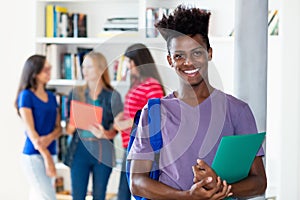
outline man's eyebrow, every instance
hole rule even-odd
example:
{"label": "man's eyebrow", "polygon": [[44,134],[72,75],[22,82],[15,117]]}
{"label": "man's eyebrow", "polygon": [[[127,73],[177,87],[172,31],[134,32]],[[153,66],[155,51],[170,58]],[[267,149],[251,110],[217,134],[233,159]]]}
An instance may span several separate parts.
{"label": "man's eyebrow", "polygon": [[[195,48],[190,50],[190,52],[200,49],[205,49],[203,46],[199,46]],[[182,50],[175,50],[170,52],[175,53],[183,53],[187,51]]]}

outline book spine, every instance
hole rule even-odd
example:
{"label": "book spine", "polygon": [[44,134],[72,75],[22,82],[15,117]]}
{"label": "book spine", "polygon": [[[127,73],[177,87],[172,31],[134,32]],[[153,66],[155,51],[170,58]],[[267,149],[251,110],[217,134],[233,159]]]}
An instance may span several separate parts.
{"label": "book spine", "polygon": [[65,53],[64,56],[64,78],[70,80],[72,79],[72,58],[71,53]]}
{"label": "book spine", "polygon": [[46,6],[46,37],[54,37],[54,5],[50,4]]}
{"label": "book spine", "polygon": [[73,37],[78,37],[78,13],[74,13],[73,16]]}

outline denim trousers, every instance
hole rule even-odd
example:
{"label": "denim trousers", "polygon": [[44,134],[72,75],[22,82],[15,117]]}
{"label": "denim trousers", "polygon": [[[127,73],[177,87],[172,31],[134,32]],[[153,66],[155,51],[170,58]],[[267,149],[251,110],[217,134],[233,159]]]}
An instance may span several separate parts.
{"label": "denim trousers", "polygon": [[[29,199],[32,200],[56,200],[56,195],[53,183],[54,183],[54,179],[47,176],[45,168],[44,161],[43,157],[39,154],[30,155],[22,154],[21,158],[21,162],[22,166],[30,187]],[[53,157],[54,161],[56,158],[54,155]]]}
{"label": "denim trousers", "polygon": [[[85,200],[87,192],[88,185],[90,174],[92,174],[92,185],[93,183],[92,190],[93,200],[105,200],[107,186],[111,172],[112,172],[112,167],[104,164],[98,160],[97,156],[86,148],[86,144],[97,145],[97,141],[85,143],[84,145],[82,141],[79,141],[71,166],[71,180],[72,194],[73,200]],[[104,153],[106,152],[101,152]]]}
{"label": "denim trousers", "polygon": [[130,200],[131,198],[131,193],[128,185],[126,173],[126,167],[127,149],[124,149],[124,152],[122,164],[122,168],[120,174],[120,178],[118,191],[118,195],[117,200]]}

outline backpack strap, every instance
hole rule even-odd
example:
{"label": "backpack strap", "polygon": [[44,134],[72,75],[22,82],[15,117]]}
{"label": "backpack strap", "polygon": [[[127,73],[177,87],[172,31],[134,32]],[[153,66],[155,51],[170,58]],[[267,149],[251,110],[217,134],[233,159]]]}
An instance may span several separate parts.
{"label": "backpack strap", "polygon": [[[160,149],[161,149],[163,144],[161,130],[161,121],[160,104],[160,100],[159,98],[155,98],[153,99],[149,99],[148,102],[148,121],[150,144],[154,152],[154,156],[155,156],[151,171],[148,176],[152,179],[157,180],[159,179],[160,171],[158,167],[159,165],[159,161]],[[129,143],[128,144],[127,150],[127,154],[129,153],[132,145],[136,136],[136,132],[138,127],[139,119],[140,121],[141,110],[140,110],[138,111],[137,111],[134,118],[134,122],[131,130]],[[126,175],[129,187],[130,185],[130,161],[126,160]],[[138,196],[133,196],[137,200],[147,200],[146,198]]]}
{"label": "backpack strap", "polygon": [[154,152],[156,153],[160,153],[159,152],[162,147],[162,142],[161,125],[161,121],[160,102],[160,98],[154,98],[148,100],[148,116],[149,132],[150,142]]}
{"label": "backpack strap", "polygon": [[150,143],[154,152],[154,160],[152,168],[152,172],[153,171],[151,175],[153,179],[158,180],[160,172],[159,169],[159,164],[160,150],[162,147],[163,143],[161,131],[161,119],[160,102],[161,104],[160,98],[154,98],[148,100],[148,119],[149,133]]}

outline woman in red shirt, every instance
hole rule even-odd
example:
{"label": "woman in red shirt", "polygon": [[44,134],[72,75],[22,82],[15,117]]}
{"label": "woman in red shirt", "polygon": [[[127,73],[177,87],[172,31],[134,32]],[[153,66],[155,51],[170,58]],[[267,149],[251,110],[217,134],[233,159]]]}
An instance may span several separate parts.
{"label": "woman in red shirt", "polygon": [[126,151],[130,137],[130,133],[133,122],[134,117],[136,112],[144,107],[147,103],[148,99],[153,98],[159,98],[164,97],[165,93],[160,76],[153,58],[148,48],[143,44],[137,43],[129,46],[125,52],[125,61],[130,72],[130,88],[125,97],[124,107],[124,111],[118,115],[115,119],[115,127],[121,132],[122,138],[122,143],[124,150],[124,154],[120,179],[118,195],[118,200],[130,200],[131,196],[126,177]]}

